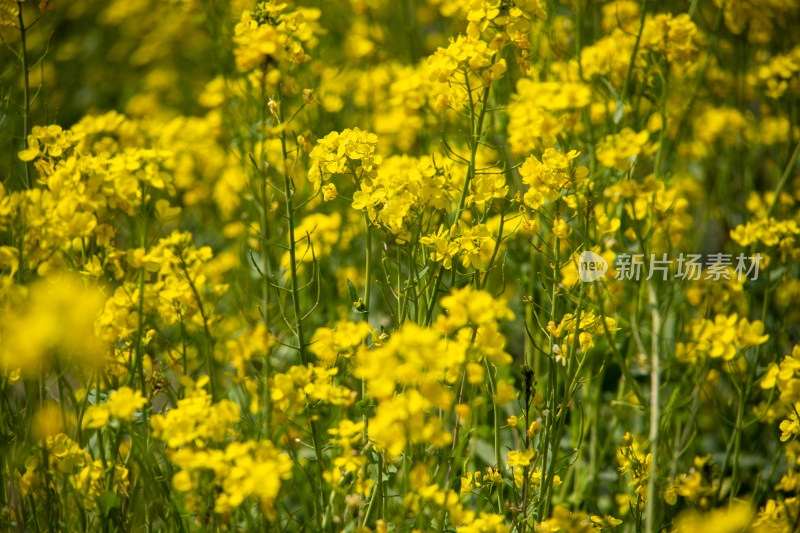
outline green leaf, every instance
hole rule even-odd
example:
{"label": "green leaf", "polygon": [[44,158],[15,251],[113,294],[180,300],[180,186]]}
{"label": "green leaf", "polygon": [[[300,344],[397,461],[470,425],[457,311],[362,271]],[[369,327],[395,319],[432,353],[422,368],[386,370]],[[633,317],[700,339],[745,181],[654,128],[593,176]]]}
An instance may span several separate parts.
{"label": "green leaf", "polygon": [[105,492],[99,496],[96,501],[100,515],[103,517],[108,517],[112,515],[113,512],[121,510],[121,501],[115,492]]}
{"label": "green leaf", "polygon": [[469,442],[471,436],[475,429],[473,428],[466,432],[462,433],[458,442],[450,457],[455,460],[460,459]]}
{"label": "green leaf", "polygon": [[491,466],[496,464],[494,449],[493,445],[482,439],[478,439],[476,443],[476,448],[475,450],[477,457],[481,459],[485,464]]}
{"label": "green leaf", "polygon": [[350,302],[353,303],[357,301],[359,297],[358,296],[355,288],[351,280],[347,279],[347,280]]}
{"label": "green leaf", "polygon": [[348,291],[350,300],[352,305],[355,312],[362,313],[366,313],[367,310],[362,298],[358,297],[356,290],[352,282],[348,279],[347,281],[348,285]]}
{"label": "green leaf", "polygon": [[619,124],[622,119],[624,111],[624,103],[620,99],[617,103],[616,109],[613,116],[613,120],[614,124]]}

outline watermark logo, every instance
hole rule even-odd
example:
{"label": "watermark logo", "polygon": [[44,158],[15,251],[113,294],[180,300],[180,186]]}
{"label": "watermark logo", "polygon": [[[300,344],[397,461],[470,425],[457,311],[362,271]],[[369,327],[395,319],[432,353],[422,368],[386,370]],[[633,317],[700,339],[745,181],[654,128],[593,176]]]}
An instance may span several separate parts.
{"label": "watermark logo", "polygon": [[660,258],[654,254],[650,254],[649,258],[642,254],[628,254],[624,253],[617,256],[615,264],[616,275],[614,279],[621,280],[660,279],[665,282],[669,277],[680,280],[708,280],[715,281],[736,279],[742,283],[745,279],[754,281],[758,279],[762,260],[761,254],[757,253],[753,256],[747,256],[740,254],[735,257],[731,254],[717,253],[708,254],[704,257],[700,254],[686,254],[682,253],[676,258],[669,258],[665,252]]}
{"label": "watermark logo", "polygon": [[581,253],[578,259],[578,274],[581,281],[586,283],[595,281],[604,277],[609,267],[608,263],[603,257],[596,253],[586,250]]}
{"label": "watermark logo", "polygon": [[[705,280],[718,281],[723,280],[754,281],[758,279],[761,269],[763,258],[759,252],[752,256],[713,253],[705,255],[680,253],[677,258],[671,258],[665,253],[660,256],[654,255],[620,253],[614,263],[615,280],[650,280],[654,278],[665,281],[669,279],[684,280]],[[608,262],[599,254],[586,250],[578,256],[578,275],[582,282],[589,283],[605,278],[609,267]]]}

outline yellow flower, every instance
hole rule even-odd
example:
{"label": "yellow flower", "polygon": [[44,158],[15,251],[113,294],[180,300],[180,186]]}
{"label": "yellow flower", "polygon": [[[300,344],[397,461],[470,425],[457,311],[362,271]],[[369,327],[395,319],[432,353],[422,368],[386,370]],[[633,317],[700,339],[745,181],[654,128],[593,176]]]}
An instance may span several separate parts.
{"label": "yellow flower", "polygon": [[469,362],[466,366],[466,371],[467,379],[468,383],[473,384],[478,384],[483,382],[484,378],[484,367],[480,364],[473,362]]}
{"label": "yellow flower", "polygon": [[496,404],[500,406],[510,402],[517,396],[517,392],[511,384],[505,381],[498,381],[496,387],[494,399]]}
{"label": "yellow flower", "polygon": [[763,334],[764,328],[764,323],[759,320],[750,323],[748,319],[743,317],[739,322],[737,329],[737,334],[736,343],[740,348],[744,348],[754,346],[765,343],[769,339],[769,334]]}
{"label": "yellow flower", "polygon": [[572,232],[572,230],[564,219],[557,219],[553,225],[553,234],[557,237],[562,240],[567,239]]}
{"label": "yellow flower", "polygon": [[602,529],[613,529],[618,525],[622,524],[623,521],[614,517],[610,515],[606,515],[605,517],[601,517],[596,515],[591,515],[591,521],[597,528]]}
{"label": "yellow flower", "polygon": [[362,321],[357,323],[346,321],[336,322],[335,328],[322,327],[317,329],[312,337],[310,349],[319,359],[324,366],[333,366],[339,356],[349,358],[362,343],[372,330],[367,322]]}
{"label": "yellow flower", "polygon": [[34,138],[30,141],[27,149],[18,152],[19,159],[25,162],[28,162],[33,160],[41,154],[38,140]]}
{"label": "yellow flower", "polygon": [[122,387],[109,395],[107,406],[111,415],[118,419],[127,421],[133,419],[135,411],[142,407],[147,403],[147,399],[142,396],[140,391],[135,391],[128,387]]}
{"label": "yellow flower", "polygon": [[107,404],[90,405],[84,414],[82,424],[82,428],[99,428],[104,427],[109,423],[110,413]]}
{"label": "yellow flower", "polygon": [[188,492],[194,488],[194,483],[191,476],[189,472],[185,470],[181,470],[174,475],[172,479],[172,485],[177,491],[182,492]]}
{"label": "yellow flower", "polygon": [[535,455],[535,450],[531,449],[522,452],[518,451],[508,451],[507,462],[508,466],[513,467],[522,467],[530,465],[532,460]]}
{"label": "yellow flower", "polygon": [[645,157],[654,153],[657,146],[654,144],[648,144],[649,132],[645,130],[638,133],[629,128],[625,128],[618,134],[608,136],[601,142],[597,152],[598,161],[605,166],[618,169],[625,172],[631,169],[632,161],[637,157]]}
{"label": "yellow flower", "polygon": [[355,128],[342,130],[341,134],[333,131],[320,140],[310,153],[311,164],[308,174],[308,179],[316,188],[333,175],[350,172],[361,180],[370,180],[375,176],[377,168],[382,160],[381,156],[376,154],[376,148],[378,141],[378,136],[372,133]]}
{"label": "yellow flower", "polygon": [[322,186],[323,201],[327,202],[334,199],[338,196],[338,192],[336,188],[335,184],[330,183]]}
{"label": "yellow flower", "polygon": [[677,517],[673,524],[673,533],[685,533],[701,531],[713,531],[717,533],[734,533],[746,530],[753,518],[753,511],[749,505],[744,503],[738,503],[718,509],[714,509],[707,513],[701,514],[696,511],[686,511]]}
{"label": "yellow flower", "polygon": [[0,368],[14,369],[21,368],[23,374],[36,374],[48,365],[50,353],[68,361],[72,359],[96,367],[104,362],[107,346],[95,333],[95,320],[102,309],[105,296],[100,288],[86,283],[73,274],[55,273],[47,278],[38,280],[30,286],[26,298],[19,303],[11,314],[3,311],[4,319],[0,324]]}

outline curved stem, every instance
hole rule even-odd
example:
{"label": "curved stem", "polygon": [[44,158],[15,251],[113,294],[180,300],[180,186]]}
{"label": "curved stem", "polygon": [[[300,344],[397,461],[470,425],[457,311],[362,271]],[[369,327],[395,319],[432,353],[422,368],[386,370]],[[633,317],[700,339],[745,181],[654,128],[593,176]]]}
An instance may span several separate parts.
{"label": "curved stem", "polygon": [[204,331],[208,347],[208,351],[206,359],[207,366],[207,370],[209,377],[212,401],[216,402],[218,400],[216,387],[214,357],[214,342],[210,330],[208,318],[204,309],[202,300],[198,290],[188,271],[187,265],[181,256],[180,262],[180,266],[183,271],[189,285],[190,289],[196,300],[203,323]]}

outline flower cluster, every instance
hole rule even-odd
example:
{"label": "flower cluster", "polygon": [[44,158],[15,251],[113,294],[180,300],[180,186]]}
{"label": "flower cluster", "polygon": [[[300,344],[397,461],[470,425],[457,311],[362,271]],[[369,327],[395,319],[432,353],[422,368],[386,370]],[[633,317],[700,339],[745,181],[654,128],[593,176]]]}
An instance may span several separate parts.
{"label": "flower cluster", "polygon": [[796,0],[687,2],[496,0],[330,0],[313,9],[288,0],[210,2],[142,0],[0,1],[3,126],[9,145],[0,155],[0,365],[0,530],[349,531],[539,532],[740,530],[794,532],[800,522],[800,281],[798,141],[800,136],[799,4]]}
{"label": "flower cluster", "polygon": [[[301,10],[285,12],[286,4],[273,1],[258,3],[254,11],[245,10],[234,30],[235,54],[237,68],[243,71],[250,70],[259,65],[265,70],[273,64],[285,60],[297,64],[309,61],[310,57],[303,48],[303,43],[313,38],[313,21],[321,15],[318,10]],[[275,69],[270,70],[279,76],[280,71]]]}
{"label": "flower cluster", "polygon": [[375,134],[355,128],[330,133],[320,140],[310,153],[310,165],[308,178],[314,187],[318,188],[334,175],[347,173],[352,175],[357,182],[365,181],[369,184],[377,173],[377,169],[382,161],[382,157],[376,153],[378,138]]}
{"label": "flower cluster", "polygon": [[571,82],[537,82],[529,78],[521,78],[517,84],[517,90],[509,106],[508,141],[511,148],[515,153],[523,154],[542,147],[552,147],[557,136],[577,123],[580,115],[580,109],[591,103],[591,89],[584,84]]}
{"label": "flower cluster", "polygon": [[686,343],[678,343],[676,350],[676,357],[687,362],[694,362],[701,356],[707,356],[711,358],[720,358],[726,361],[732,360],[744,349],[765,343],[770,336],[764,333],[764,324],[760,321],[751,322],[745,317],[739,318],[737,314],[727,316],[719,314],[712,320],[706,319],[695,319],[686,327],[691,335],[692,342]]}
{"label": "flower cluster", "polygon": [[565,154],[551,148],[546,148],[540,159],[535,156],[528,157],[522,164],[519,170],[523,183],[529,186],[523,197],[523,201],[526,206],[534,210],[538,209],[548,200],[555,200],[561,196],[565,189],[573,189],[588,177],[588,168],[574,164],[574,160],[580,155],[575,149]]}

